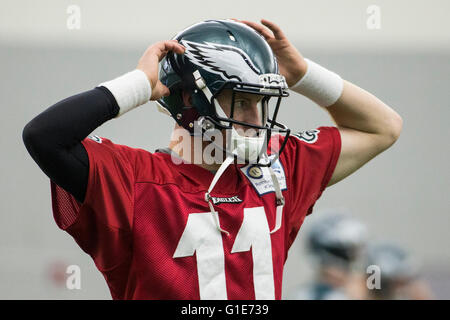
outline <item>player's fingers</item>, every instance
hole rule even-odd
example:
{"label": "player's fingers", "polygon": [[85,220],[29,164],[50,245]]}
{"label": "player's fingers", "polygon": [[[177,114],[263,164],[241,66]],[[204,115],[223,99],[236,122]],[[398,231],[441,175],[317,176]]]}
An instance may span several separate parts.
{"label": "player's fingers", "polygon": [[264,19],[262,19],[261,22],[264,26],[268,27],[273,33],[276,39],[281,40],[285,38],[285,36],[283,32],[279,26],[272,22],[268,20]]}
{"label": "player's fingers", "polygon": [[184,46],[180,44],[177,40],[170,40],[164,42],[164,50],[169,51],[173,51],[176,53],[180,54],[184,53],[185,48],[184,47]]}
{"label": "player's fingers", "polygon": [[170,91],[169,88],[161,83],[160,82],[161,86],[160,84],[161,90],[161,95],[165,97],[165,96],[169,96],[170,95]]}
{"label": "player's fingers", "polygon": [[169,40],[171,41],[166,41],[162,42],[160,47],[158,48],[158,52],[156,53],[158,57],[159,62],[160,61],[166,56],[169,51],[172,51],[178,54],[183,54],[185,49],[184,47],[175,40]]}
{"label": "player's fingers", "polygon": [[162,97],[171,95],[170,94],[170,90],[164,85],[159,81],[158,81],[155,86],[152,90],[152,95],[151,100],[157,100],[161,98]]}
{"label": "player's fingers", "polygon": [[274,36],[272,32],[269,29],[262,25],[251,21],[250,21],[243,20],[239,21],[249,26],[255,30],[259,33],[267,40],[274,38]]}
{"label": "player's fingers", "polygon": [[175,40],[170,40],[166,41],[163,41],[158,43],[155,48],[155,53],[158,57],[158,60],[161,61],[168,52],[171,51],[180,54],[184,53],[185,48]]}

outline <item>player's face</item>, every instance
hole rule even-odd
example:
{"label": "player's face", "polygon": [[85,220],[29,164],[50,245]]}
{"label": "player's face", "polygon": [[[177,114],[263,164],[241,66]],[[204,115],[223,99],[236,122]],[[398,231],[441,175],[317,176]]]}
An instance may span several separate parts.
{"label": "player's face", "polygon": [[[234,106],[233,119],[253,125],[261,126],[263,125],[263,121],[261,101],[264,96],[260,95],[236,92],[234,100]],[[217,99],[220,105],[227,116],[230,118],[232,101],[232,94],[231,90],[224,90],[218,97]],[[251,128],[234,124],[234,128],[238,131],[244,132],[245,135],[254,135],[256,129],[251,129]]]}

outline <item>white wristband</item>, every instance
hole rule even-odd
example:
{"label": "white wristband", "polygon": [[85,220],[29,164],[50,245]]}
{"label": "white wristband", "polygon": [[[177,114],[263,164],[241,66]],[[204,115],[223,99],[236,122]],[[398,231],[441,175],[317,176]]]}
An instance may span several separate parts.
{"label": "white wristband", "polygon": [[340,76],[333,72],[308,59],[305,59],[308,65],[306,74],[293,86],[290,89],[309,98],[320,106],[325,107],[331,106],[333,104],[338,100],[342,93],[343,89],[343,80]]}
{"label": "white wristband", "polygon": [[149,101],[151,97],[151,85],[146,75],[143,71],[136,69],[110,81],[104,82],[98,85],[107,88],[114,96],[120,109],[117,117],[118,117],[131,110]]}

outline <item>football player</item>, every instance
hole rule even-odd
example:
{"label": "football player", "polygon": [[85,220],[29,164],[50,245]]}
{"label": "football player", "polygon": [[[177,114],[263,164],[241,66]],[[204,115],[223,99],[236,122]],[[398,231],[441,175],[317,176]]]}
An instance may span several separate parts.
{"label": "football player", "polygon": [[[148,47],[133,71],[89,90],[58,102],[29,122],[24,129],[23,138],[29,153],[51,180],[53,214],[58,226],[69,233],[83,250],[90,255],[105,278],[114,299],[280,299],[284,263],[289,249],[306,216],[326,187],[340,181],[394,143],[400,134],[402,121],[399,115],[376,97],[321,66],[303,57],[274,23],[262,19],[262,24],[244,21],[208,20],[191,26],[177,34],[172,40],[159,42]],[[175,119],[174,133],[168,147],[152,152],[116,144],[105,138],[94,136],[86,138],[94,129],[107,122],[149,101],[158,101],[159,109]],[[289,95],[288,88],[313,100],[328,111],[337,127],[323,127],[303,133],[290,135],[290,130],[277,121],[281,101]]]}
{"label": "football player", "polygon": [[421,275],[418,263],[412,258],[411,253],[394,243],[382,242],[377,242],[368,246],[366,262],[366,267],[372,266],[376,266],[380,273],[379,285],[366,286],[366,299],[375,300],[428,300],[434,298],[431,288]]}
{"label": "football player", "polygon": [[364,286],[360,285],[361,266],[365,251],[368,235],[367,228],[359,221],[347,215],[339,213],[337,213],[324,217],[315,223],[307,235],[306,242],[308,251],[312,258],[314,263],[315,278],[308,285],[297,288],[290,293],[289,298],[299,300],[335,300],[362,299],[364,296]]}

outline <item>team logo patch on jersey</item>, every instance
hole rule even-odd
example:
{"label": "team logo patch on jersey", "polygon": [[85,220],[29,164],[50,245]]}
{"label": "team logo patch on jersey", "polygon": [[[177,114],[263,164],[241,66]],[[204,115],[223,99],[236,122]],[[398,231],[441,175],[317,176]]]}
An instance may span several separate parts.
{"label": "team logo patch on jersey", "polygon": [[102,143],[102,140],[99,136],[95,135],[89,135],[88,138],[100,144]]}
{"label": "team logo patch on jersey", "polygon": [[318,134],[320,133],[320,130],[314,129],[312,130],[307,130],[305,131],[292,134],[292,136],[293,136],[307,143],[312,144],[316,142],[318,138]]}
{"label": "team logo patch on jersey", "polygon": [[234,196],[232,197],[211,197],[211,199],[214,205],[217,205],[223,203],[240,203],[243,201],[238,196]]}
{"label": "team logo patch on jersey", "polygon": [[[257,192],[259,196],[272,192],[275,192],[269,168],[265,167],[259,167],[255,165],[248,165],[240,169],[249,180]],[[279,159],[272,164],[272,169],[279,182],[282,191],[287,190],[287,186],[285,174],[284,169]]]}

